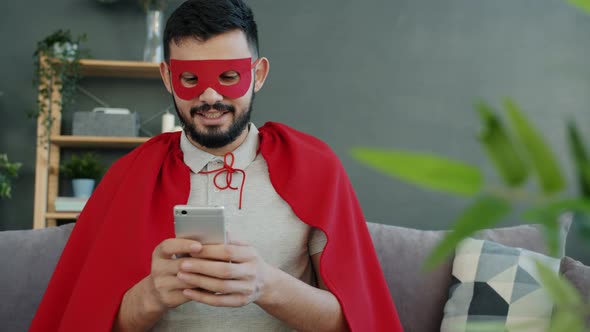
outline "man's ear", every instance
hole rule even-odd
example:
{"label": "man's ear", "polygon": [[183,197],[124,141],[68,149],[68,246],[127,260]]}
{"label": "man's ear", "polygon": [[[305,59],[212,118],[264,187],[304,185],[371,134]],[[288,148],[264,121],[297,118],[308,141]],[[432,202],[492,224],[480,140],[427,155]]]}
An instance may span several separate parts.
{"label": "man's ear", "polygon": [[170,79],[169,68],[167,64],[164,61],[160,63],[160,71],[161,77],[166,88],[171,95],[172,93],[171,83]]}
{"label": "man's ear", "polygon": [[254,92],[258,92],[263,86],[269,72],[270,66],[269,61],[266,57],[263,57],[259,58],[258,63],[255,68],[255,73]]}

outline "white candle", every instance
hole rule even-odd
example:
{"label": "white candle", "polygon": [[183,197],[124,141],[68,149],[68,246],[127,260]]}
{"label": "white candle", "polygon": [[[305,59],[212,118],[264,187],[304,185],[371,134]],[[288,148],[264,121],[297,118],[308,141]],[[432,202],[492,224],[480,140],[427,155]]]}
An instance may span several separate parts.
{"label": "white candle", "polygon": [[167,132],[171,132],[175,125],[175,118],[173,114],[167,112],[163,114],[162,119],[162,133]]}

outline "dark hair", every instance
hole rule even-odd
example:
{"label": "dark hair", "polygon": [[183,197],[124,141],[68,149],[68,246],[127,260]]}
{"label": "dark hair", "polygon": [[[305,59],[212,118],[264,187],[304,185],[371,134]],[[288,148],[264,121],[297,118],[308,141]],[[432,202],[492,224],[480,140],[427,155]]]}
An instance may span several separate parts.
{"label": "dark hair", "polygon": [[258,39],[257,26],[252,11],[246,3],[242,0],[187,0],[178,7],[171,15],[167,21],[164,33],[164,57],[168,63],[170,56],[170,42],[178,43],[185,38],[195,38],[200,41],[206,41],[211,38],[226,32],[238,29],[244,32],[254,58],[258,57]]}

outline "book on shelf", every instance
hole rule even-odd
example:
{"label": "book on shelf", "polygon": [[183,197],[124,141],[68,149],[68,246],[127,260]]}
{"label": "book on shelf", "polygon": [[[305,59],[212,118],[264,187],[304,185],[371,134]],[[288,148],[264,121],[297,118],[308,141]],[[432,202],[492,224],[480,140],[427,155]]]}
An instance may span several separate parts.
{"label": "book on shelf", "polygon": [[84,207],[88,199],[89,198],[67,197],[57,197],[55,201],[55,212],[81,212]]}

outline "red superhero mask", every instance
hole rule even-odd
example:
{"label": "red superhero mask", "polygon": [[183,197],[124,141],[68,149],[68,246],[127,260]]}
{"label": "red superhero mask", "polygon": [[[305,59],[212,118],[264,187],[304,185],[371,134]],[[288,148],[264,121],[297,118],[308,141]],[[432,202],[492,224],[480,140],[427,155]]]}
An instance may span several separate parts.
{"label": "red superhero mask", "polygon": [[242,58],[244,59],[212,60],[182,60],[170,59],[170,67],[172,84],[175,92],[178,97],[185,100],[191,100],[201,95],[207,88],[211,88],[220,94],[231,99],[235,99],[244,96],[250,87],[252,79],[252,68],[254,68],[260,59],[252,63],[252,58]]}

